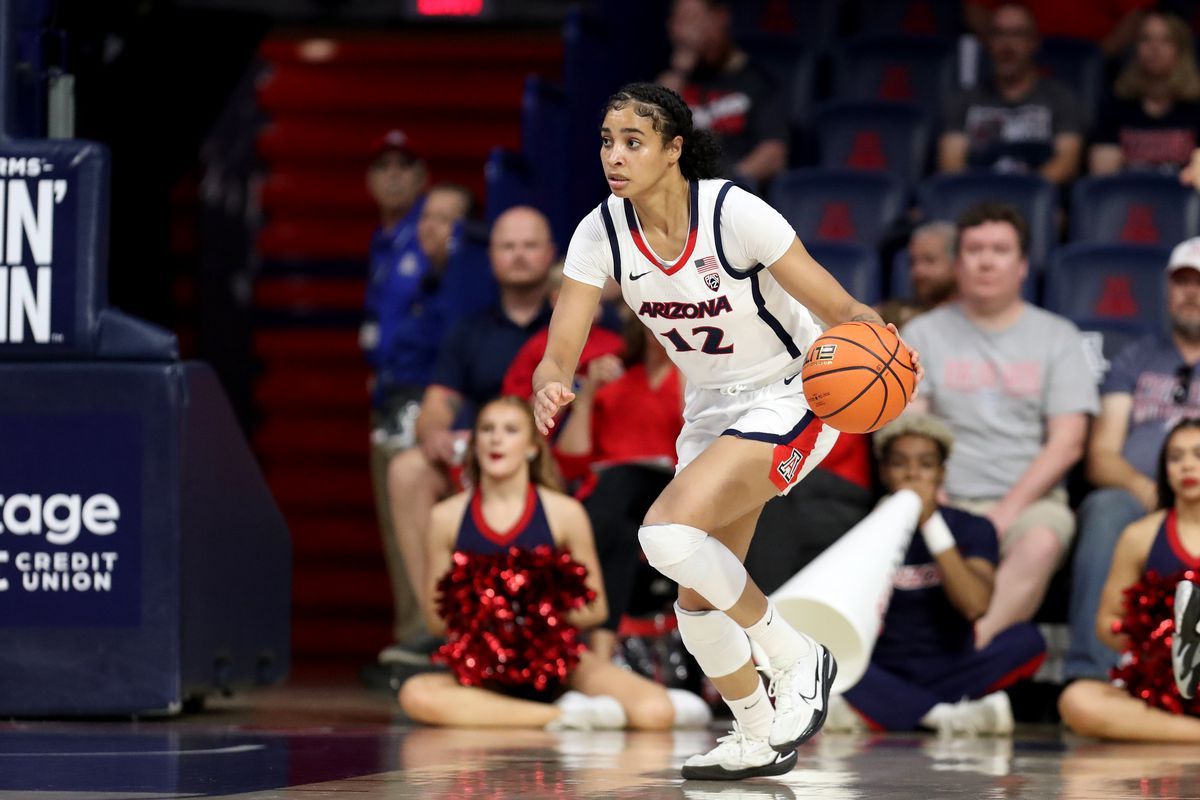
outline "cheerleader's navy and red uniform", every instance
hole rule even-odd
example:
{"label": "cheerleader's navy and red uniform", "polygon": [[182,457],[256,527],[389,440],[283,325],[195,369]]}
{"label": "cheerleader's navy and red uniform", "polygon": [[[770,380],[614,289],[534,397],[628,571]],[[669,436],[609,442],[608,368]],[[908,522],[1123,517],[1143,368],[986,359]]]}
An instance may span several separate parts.
{"label": "cheerleader's navy and red uniform", "polygon": [[1152,545],[1146,560],[1144,572],[1155,570],[1160,576],[1168,577],[1185,570],[1200,570],[1200,555],[1193,555],[1186,550],[1178,537],[1176,509],[1171,508],[1167,512]]}
{"label": "cheerleader's navy and red uniform", "polygon": [[[460,524],[455,547],[459,551],[481,555],[493,555],[503,553],[513,546],[526,550],[545,545],[554,548],[555,544],[537,488],[531,483],[528,490],[524,511],[515,524],[506,531],[497,531],[488,524],[483,514],[481,494],[478,489],[474,490]],[[531,686],[522,688],[506,686],[498,690],[509,696],[542,702],[553,702],[566,688],[560,686],[545,690],[537,690]]]}
{"label": "cheerleader's navy and red uniform", "polygon": [[[1033,623],[1020,623],[1001,632],[984,649],[976,651],[972,623],[951,603],[942,585],[941,574],[921,535],[916,534],[896,575],[894,590],[871,661],[861,681],[843,696],[875,730],[910,730],[917,727],[922,717],[938,703],[979,698],[1035,673],[1045,656],[1045,642]],[[953,535],[962,558],[979,557],[995,565],[999,560],[998,540],[993,526],[988,519],[953,508],[938,508]]]}

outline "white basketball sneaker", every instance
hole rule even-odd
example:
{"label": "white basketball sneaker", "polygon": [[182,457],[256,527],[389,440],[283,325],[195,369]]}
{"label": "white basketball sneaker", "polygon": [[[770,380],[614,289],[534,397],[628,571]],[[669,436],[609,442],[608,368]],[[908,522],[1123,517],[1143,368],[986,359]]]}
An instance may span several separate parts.
{"label": "white basketball sneaker", "polygon": [[763,776],[775,776],[789,772],[797,762],[796,751],[782,754],[773,749],[766,739],[752,738],[743,733],[735,721],[731,733],[718,739],[718,745],[706,753],[695,755],[686,760],[681,770],[683,778],[689,780],[735,780]]}
{"label": "white basketball sneaker", "polygon": [[963,700],[953,704],[940,704],[927,715],[926,720],[932,723],[935,730],[942,736],[1011,736],[1014,729],[1014,720],[1010,700],[1005,692],[998,691],[976,700]]}
{"label": "white basketball sneaker", "polygon": [[1190,581],[1179,581],[1176,589],[1174,611],[1175,631],[1172,638],[1172,657],[1174,677],[1180,693],[1185,699],[1192,699],[1196,694],[1200,677],[1198,653],[1200,646],[1200,587]]}
{"label": "white basketball sneaker", "polygon": [[591,731],[604,730],[618,730],[626,727],[627,719],[623,708],[615,698],[603,695],[589,696],[577,691],[567,691],[555,703],[560,709],[560,716],[546,725],[546,730],[554,731],[575,730]]}
{"label": "white basketball sneaker", "polygon": [[829,696],[837,671],[836,662],[829,650],[819,643],[812,641],[816,656],[800,660],[788,667],[773,673],[767,692],[775,701],[775,715],[769,740],[770,746],[780,753],[792,752],[818,732],[824,723],[828,712]]}

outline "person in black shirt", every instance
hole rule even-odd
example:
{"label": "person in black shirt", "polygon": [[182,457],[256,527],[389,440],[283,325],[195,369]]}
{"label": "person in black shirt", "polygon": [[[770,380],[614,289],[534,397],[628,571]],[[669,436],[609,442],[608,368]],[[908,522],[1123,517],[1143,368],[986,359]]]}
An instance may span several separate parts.
{"label": "person in black shirt", "polygon": [[1191,33],[1181,19],[1171,14],[1152,10],[1142,22],[1135,56],[1121,73],[1114,88],[1116,99],[1103,110],[1088,157],[1088,171],[1095,175],[1106,175],[1128,169],[1151,170],[1174,174],[1187,165],[1196,149],[1196,138],[1200,123],[1200,74],[1196,67],[1196,56]]}
{"label": "person in black shirt", "polygon": [[711,129],[719,138],[725,157],[724,174],[755,190],[787,166],[789,135],[786,110],[779,98],[780,93],[769,75],[753,63],[744,51],[738,49],[730,35],[731,15],[730,3],[717,0],[675,0],[668,24],[672,50],[670,69],[659,77],[658,83],[679,92],[692,111],[696,127]]}

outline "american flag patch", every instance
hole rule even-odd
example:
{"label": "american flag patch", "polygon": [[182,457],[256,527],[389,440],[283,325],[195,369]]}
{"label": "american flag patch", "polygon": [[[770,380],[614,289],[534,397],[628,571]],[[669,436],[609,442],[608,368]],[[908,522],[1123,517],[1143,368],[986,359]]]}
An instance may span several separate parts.
{"label": "american flag patch", "polygon": [[715,292],[719,290],[720,284],[719,264],[716,256],[709,256],[704,258],[695,260],[695,265],[699,274],[710,289]]}

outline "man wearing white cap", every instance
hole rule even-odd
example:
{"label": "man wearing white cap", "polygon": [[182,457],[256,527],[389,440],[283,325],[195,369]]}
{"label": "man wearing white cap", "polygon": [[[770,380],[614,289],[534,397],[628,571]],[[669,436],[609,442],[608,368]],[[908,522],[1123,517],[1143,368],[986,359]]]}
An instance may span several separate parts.
{"label": "man wearing white cap", "polygon": [[1072,568],[1072,591],[1069,616],[1071,638],[1065,669],[1067,679],[1088,678],[1106,680],[1117,656],[1095,636],[1094,623],[1102,589],[1108,574],[1115,544],[1124,527],[1158,506],[1155,474],[1157,459],[1168,430],[1181,418],[1200,416],[1200,376],[1195,368],[1200,359],[1200,237],[1193,237],[1174,247],[1165,270],[1169,331],[1156,332],[1128,345],[1116,356],[1101,388],[1101,411],[1091,432],[1086,455],[1087,478],[1097,487],[1083,502],[1078,512],[1079,540]]}

